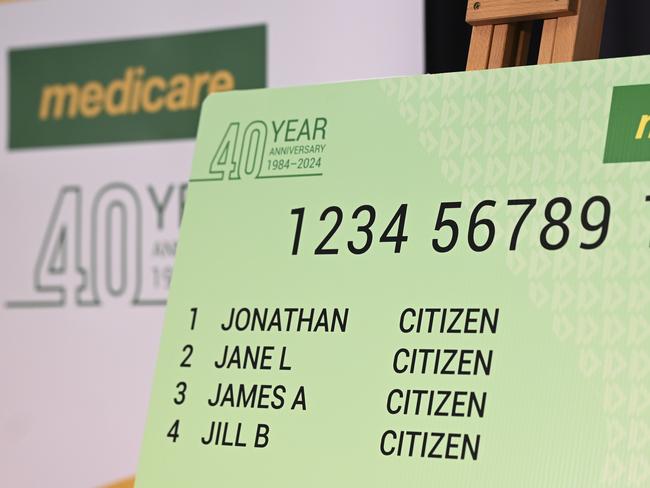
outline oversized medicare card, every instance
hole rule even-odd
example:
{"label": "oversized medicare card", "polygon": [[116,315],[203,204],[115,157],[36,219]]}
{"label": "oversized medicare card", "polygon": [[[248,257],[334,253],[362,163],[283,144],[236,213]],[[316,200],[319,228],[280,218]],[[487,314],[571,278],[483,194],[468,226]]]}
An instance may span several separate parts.
{"label": "oversized medicare card", "polygon": [[137,487],[416,487],[445,486],[538,487],[649,486],[650,469],[650,57],[212,95],[204,104],[137,481]]}

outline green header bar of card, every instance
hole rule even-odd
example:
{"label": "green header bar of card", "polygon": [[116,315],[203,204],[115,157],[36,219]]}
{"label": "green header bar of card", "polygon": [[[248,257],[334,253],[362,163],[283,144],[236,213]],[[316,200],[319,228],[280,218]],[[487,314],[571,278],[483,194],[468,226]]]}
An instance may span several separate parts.
{"label": "green header bar of card", "polygon": [[238,89],[260,88],[266,86],[266,26],[254,26],[242,28],[169,36],[44,48],[12,50],[9,55],[10,81],[10,148],[19,148],[166,139],[193,137],[196,132],[200,104],[208,93]]}
{"label": "green header bar of card", "polygon": [[621,86],[615,87],[613,93],[604,163],[635,162],[650,161],[650,85]]}

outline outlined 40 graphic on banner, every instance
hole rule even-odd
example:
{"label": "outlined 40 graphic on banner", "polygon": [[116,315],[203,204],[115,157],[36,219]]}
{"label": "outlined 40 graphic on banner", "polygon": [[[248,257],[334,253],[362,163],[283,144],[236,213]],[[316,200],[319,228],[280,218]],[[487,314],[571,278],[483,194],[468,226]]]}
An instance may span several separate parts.
{"label": "outlined 40 graphic on banner", "polygon": [[[88,307],[99,306],[110,301],[121,301],[135,306],[164,305],[165,299],[147,295],[144,284],[145,266],[143,256],[143,208],[141,198],[133,186],[119,181],[102,186],[95,195],[89,208],[89,222],[85,226],[82,187],[73,185],[66,186],[61,189],[54,205],[37,255],[32,278],[33,288],[36,293],[35,298],[8,301],[5,306],[13,308],[62,307],[69,304]],[[164,227],[164,212],[169,206],[174,187],[170,185],[162,198],[158,197],[154,188],[149,186],[148,191],[157,214],[159,229]],[[179,220],[184,204],[185,185],[179,185]],[[153,269],[154,279],[158,282],[163,281],[162,270]],[[171,274],[171,265],[166,272],[168,282]]]}

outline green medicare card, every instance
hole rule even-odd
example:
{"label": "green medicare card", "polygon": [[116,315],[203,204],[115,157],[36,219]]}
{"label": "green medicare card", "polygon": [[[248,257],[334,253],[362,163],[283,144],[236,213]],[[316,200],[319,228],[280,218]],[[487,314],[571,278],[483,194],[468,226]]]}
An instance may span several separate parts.
{"label": "green medicare card", "polygon": [[650,93],[650,57],[210,95],[204,105],[137,480],[138,488],[193,487],[541,487],[650,486]]}

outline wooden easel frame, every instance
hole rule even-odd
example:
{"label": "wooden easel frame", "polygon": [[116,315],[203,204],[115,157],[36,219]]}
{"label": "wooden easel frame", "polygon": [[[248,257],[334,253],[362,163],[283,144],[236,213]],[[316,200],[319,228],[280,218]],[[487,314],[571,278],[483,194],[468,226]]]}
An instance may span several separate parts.
{"label": "wooden easel frame", "polygon": [[594,59],[599,57],[601,39],[607,0],[468,0],[466,21],[473,26],[469,53],[467,63],[467,70],[476,70],[525,65],[528,57],[533,20],[544,19],[538,64],[543,64]]}

